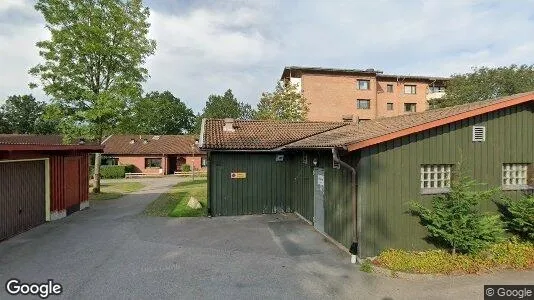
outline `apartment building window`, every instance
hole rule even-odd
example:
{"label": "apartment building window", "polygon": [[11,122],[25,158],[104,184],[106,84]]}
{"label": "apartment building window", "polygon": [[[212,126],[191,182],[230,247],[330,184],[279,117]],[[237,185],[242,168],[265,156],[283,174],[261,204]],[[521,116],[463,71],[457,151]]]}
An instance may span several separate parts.
{"label": "apartment building window", "polygon": [[357,108],[360,109],[370,109],[370,100],[368,99],[358,99],[357,102]]}
{"label": "apartment building window", "polygon": [[394,108],[393,103],[387,103],[387,109],[388,111],[392,111]]}
{"label": "apartment building window", "polygon": [[[529,181],[529,176],[531,165],[526,163],[506,163],[502,165],[502,185],[503,189],[510,190],[516,190],[529,189]],[[532,181],[531,177],[530,181]]]}
{"label": "apartment building window", "polygon": [[369,90],[370,88],[370,80],[357,80],[358,89],[361,90]]}
{"label": "apartment building window", "polygon": [[161,162],[162,162],[161,158],[145,158],[145,168],[161,168]]}
{"label": "apartment building window", "polygon": [[416,103],[404,103],[404,111],[407,112],[416,112]]}
{"label": "apartment building window", "polygon": [[389,93],[393,93],[393,84],[387,84],[387,92]]}
{"label": "apartment building window", "polygon": [[407,94],[416,94],[416,85],[405,85],[404,88],[404,93]]}
{"label": "apartment building window", "polygon": [[451,173],[452,165],[446,164],[426,164],[421,166],[421,175],[420,186],[422,194],[426,194],[445,193],[450,191],[451,181]]}

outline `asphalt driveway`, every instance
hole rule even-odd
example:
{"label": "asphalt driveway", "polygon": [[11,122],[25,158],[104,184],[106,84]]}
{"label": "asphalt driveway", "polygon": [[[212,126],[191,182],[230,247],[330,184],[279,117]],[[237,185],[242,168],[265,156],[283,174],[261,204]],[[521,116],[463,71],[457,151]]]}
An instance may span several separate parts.
{"label": "asphalt driveway", "polygon": [[[327,298],[346,299],[481,299],[483,284],[506,284],[533,283],[534,272],[507,272],[481,276],[443,277],[438,279],[409,281],[360,272],[358,265],[351,265],[348,255],[327,241],[310,226],[293,215],[263,215],[259,216],[175,219],[143,216],[141,212],[148,203],[179,180],[172,177],[160,179],[145,179],[147,186],[140,191],[120,199],[92,203],[91,208],[58,221],[48,223],[0,243],[0,282],[3,286],[8,279],[17,278],[25,282],[45,282],[48,278],[62,284],[64,291],[60,298],[77,299],[242,299],[258,298],[279,299],[323,299]],[[0,299],[9,298],[3,287],[0,292]]]}

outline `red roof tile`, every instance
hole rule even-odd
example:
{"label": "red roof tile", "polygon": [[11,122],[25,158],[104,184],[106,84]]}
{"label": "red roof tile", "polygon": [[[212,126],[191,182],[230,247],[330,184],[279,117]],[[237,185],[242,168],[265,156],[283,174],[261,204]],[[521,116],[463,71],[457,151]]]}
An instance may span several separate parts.
{"label": "red roof tile", "polygon": [[154,135],[113,135],[103,141],[105,155],[106,154],[131,154],[135,155],[140,154],[152,155],[171,154],[192,154],[192,150],[196,155],[202,153],[195,145],[196,136],[186,135],[162,135],[158,136]]}

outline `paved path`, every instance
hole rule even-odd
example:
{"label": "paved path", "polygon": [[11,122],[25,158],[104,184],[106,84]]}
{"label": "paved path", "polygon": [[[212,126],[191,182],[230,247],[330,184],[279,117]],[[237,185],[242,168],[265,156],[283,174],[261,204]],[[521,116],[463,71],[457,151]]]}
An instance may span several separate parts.
{"label": "paved path", "polygon": [[[310,226],[291,215],[271,215],[209,218],[169,218],[147,217],[140,213],[150,201],[169,188],[179,179],[142,179],[148,184],[143,190],[120,199],[93,203],[91,208],[58,221],[45,224],[0,244],[0,282],[2,286],[10,278],[16,277],[26,282],[41,282],[51,278],[63,285],[64,293],[61,298],[72,299],[247,299],[255,298],[284,299],[481,299],[483,284],[534,283],[534,272],[506,272],[482,276],[445,277],[432,280],[409,280],[391,278],[360,272],[358,266],[350,264],[348,255],[328,242]],[[10,299],[2,287],[0,299]]]}

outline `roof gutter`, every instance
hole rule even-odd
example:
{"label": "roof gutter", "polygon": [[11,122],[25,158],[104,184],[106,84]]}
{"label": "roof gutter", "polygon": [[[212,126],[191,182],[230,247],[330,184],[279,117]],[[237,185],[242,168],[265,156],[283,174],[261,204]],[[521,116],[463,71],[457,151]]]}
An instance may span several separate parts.
{"label": "roof gutter", "polygon": [[352,209],[352,233],[353,241],[350,248],[351,258],[351,263],[356,263],[358,252],[358,242],[359,234],[357,226],[357,220],[356,216],[357,212],[357,195],[356,197],[357,184],[356,180],[357,178],[356,173],[356,169],[347,163],[340,159],[336,148],[332,148],[333,160],[338,163],[345,168],[351,171],[351,187]]}

